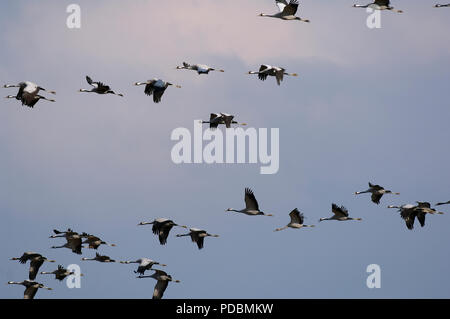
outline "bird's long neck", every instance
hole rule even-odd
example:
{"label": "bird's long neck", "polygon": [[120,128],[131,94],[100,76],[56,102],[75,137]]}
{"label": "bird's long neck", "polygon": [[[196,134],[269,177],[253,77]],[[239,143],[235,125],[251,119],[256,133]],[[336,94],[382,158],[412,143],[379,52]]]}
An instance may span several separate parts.
{"label": "bird's long neck", "polygon": [[278,17],[276,15],[270,14],[261,13],[260,16],[263,17],[269,17],[273,18]]}
{"label": "bird's long neck", "polygon": [[142,222],[138,225],[145,225],[154,224],[154,220],[153,222]]}
{"label": "bird's long neck", "polygon": [[24,283],[19,282],[15,282],[11,281],[7,283],[10,284],[21,285]]}
{"label": "bird's long neck", "polygon": [[363,5],[354,4],[353,7],[358,8],[368,8],[372,3],[371,4]]}
{"label": "bird's long neck", "polygon": [[237,210],[232,208],[228,208],[227,211],[236,212],[241,213],[245,210]]}
{"label": "bird's long neck", "polygon": [[83,92],[90,93],[95,92],[93,90],[81,89],[80,88],[79,92]]}
{"label": "bird's long neck", "polygon": [[248,74],[258,74],[261,72],[257,71],[249,71]]}
{"label": "bird's long neck", "polygon": [[361,194],[367,193],[371,192],[370,188],[369,190],[363,191],[355,192],[356,195]]}
{"label": "bird's long neck", "polygon": [[284,230],[288,228],[288,226],[283,226],[285,227],[277,228],[273,231],[277,232],[275,231],[280,231]]}
{"label": "bird's long neck", "polygon": [[177,237],[181,237],[188,236],[191,234],[189,233],[185,234],[179,234],[175,236]]}

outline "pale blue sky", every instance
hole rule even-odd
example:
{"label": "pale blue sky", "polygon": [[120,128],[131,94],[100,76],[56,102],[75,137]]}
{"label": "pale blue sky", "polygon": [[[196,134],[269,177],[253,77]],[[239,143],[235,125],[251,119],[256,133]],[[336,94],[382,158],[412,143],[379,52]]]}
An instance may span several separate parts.
{"label": "pale blue sky", "polygon": [[[182,283],[169,285],[165,298],[449,298],[449,215],[428,216],[426,227],[408,231],[397,213],[385,206],[426,200],[433,202],[450,200],[449,101],[450,46],[448,38],[450,8],[434,9],[432,1],[404,0],[392,1],[405,14],[383,13],[381,30],[369,30],[365,25],[366,11],[352,8],[353,0],[303,0],[300,15],[313,21],[309,24],[256,17],[260,12],[271,13],[277,10],[272,0],[228,1],[189,0],[177,5],[158,1],[78,1],[82,10],[82,30],[67,30],[65,9],[72,1],[21,1],[0,3],[0,84],[30,80],[57,91],[57,103],[39,102],[33,110],[21,106],[17,101],[2,99],[0,113],[0,242],[0,282],[25,280],[29,268],[7,259],[35,250],[65,265],[78,262],[84,275],[81,289],[71,289],[49,277],[36,278],[55,290],[38,292],[39,298],[150,298],[156,281],[135,279],[134,265],[87,263],[68,250],[53,250],[48,247],[61,242],[48,239],[53,228],[67,228],[97,234],[118,247],[102,247],[99,251],[121,261],[147,256],[167,264],[166,270]],[[210,112],[228,112],[254,127],[280,128],[280,169],[277,175],[260,175],[258,165],[174,165],[170,158],[170,132],[177,127],[192,128],[194,119],[207,119]],[[205,248],[199,251],[188,238],[175,238],[181,231],[174,228],[166,246],[160,246],[150,227],[136,227],[138,222],[161,216],[222,235],[218,238],[206,238]],[[347,206],[351,216],[364,218],[362,222],[325,222],[312,229],[272,232],[289,221],[288,213],[297,206],[305,215],[308,223],[317,224],[318,218],[331,216],[331,202]],[[179,89],[169,88],[158,105],[131,84],[158,76],[183,86]],[[264,63],[283,66],[301,76],[286,79],[279,88],[273,79],[263,82],[244,74]],[[273,218],[243,216],[224,213],[226,207],[243,208],[244,187],[252,187],[263,211],[275,214]],[[85,75],[108,83],[126,97],[78,94],[77,89],[86,88]],[[379,206],[370,202],[370,195],[353,196],[354,191],[366,190],[368,180],[401,192],[401,196],[385,196]],[[200,77],[192,72],[174,70],[183,61],[209,64],[227,71]],[[373,263],[382,266],[381,289],[366,288],[366,266]],[[0,298],[21,298],[24,289],[0,284]],[[52,270],[56,264],[44,264],[41,270]],[[84,250],[84,257],[94,256],[94,250]],[[4,97],[14,91],[1,89]],[[450,206],[441,208],[450,213]]]}

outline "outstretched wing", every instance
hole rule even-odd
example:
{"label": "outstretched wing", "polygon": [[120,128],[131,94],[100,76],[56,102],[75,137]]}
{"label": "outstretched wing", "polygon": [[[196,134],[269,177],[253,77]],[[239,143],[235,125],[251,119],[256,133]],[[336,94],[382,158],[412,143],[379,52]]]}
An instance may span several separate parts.
{"label": "outstretched wing", "polygon": [[192,241],[196,243],[199,249],[202,249],[204,244],[204,238],[203,236],[199,236],[201,232],[191,232],[190,236],[192,240]]}
{"label": "outstretched wing", "polygon": [[390,6],[390,0],[375,0],[374,4],[378,5],[379,6]]}
{"label": "outstretched wing", "polygon": [[422,211],[418,211],[420,212],[417,212],[417,218],[422,228],[423,227],[425,226],[425,219],[426,213]]}
{"label": "outstretched wing", "polygon": [[151,83],[146,84],[144,91],[144,92],[146,95],[151,96],[154,91],[154,87],[153,85],[154,81],[149,82]]}
{"label": "outstretched wing", "polygon": [[289,215],[291,219],[291,223],[302,224],[303,224],[304,217],[302,213],[296,208],[289,214]]}
{"label": "outstretched wing", "polygon": [[29,274],[29,278],[30,280],[34,280],[35,279],[40,268],[44,261],[44,260],[40,258],[35,258],[37,259],[33,259],[30,263]]}
{"label": "outstretched wing", "polygon": [[280,12],[283,12],[284,9],[288,4],[286,0],[277,0],[275,1],[277,6],[278,6]]}
{"label": "outstretched wing", "polygon": [[414,228],[414,223],[416,214],[415,213],[413,209],[402,209],[400,215],[404,220],[408,229],[411,230]]}
{"label": "outstretched wing", "polygon": [[279,86],[283,80],[284,77],[284,73],[285,69],[281,68],[278,71],[277,69],[275,74],[277,83]]}
{"label": "outstretched wing", "polygon": [[233,120],[234,118],[234,116],[232,115],[227,115],[222,113],[221,115],[224,121],[227,128],[230,128]]}
{"label": "outstretched wing", "polygon": [[379,204],[381,199],[383,195],[383,193],[379,193],[375,192],[376,193],[372,193],[371,199],[373,203]]}
{"label": "outstretched wing", "polygon": [[94,83],[90,77],[88,76],[86,76],[86,80],[89,85],[94,86],[93,83]]}
{"label": "outstretched wing", "polygon": [[298,0],[291,0],[289,4],[284,7],[283,12],[282,10],[283,15],[295,15],[298,9],[298,4],[299,6]]}
{"label": "outstretched wing", "polygon": [[379,185],[373,184],[369,182],[369,187],[376,190],[383,190],[384,188]]}
{"label": "outstretched wing", "polygon": [[161,88],[163,89],[155,89],[153,92],[153,100],[155,103],[159,103],[160,102],[165,91],[165,88]]}
{"label": "outstretched wing", "polygon": [[27,287],[24,292],[24,299],[34,299],[35,296],[38,290],[38,286],[39,285],[35,284]]}
{"label": "outstretched wing", "polygon": [[41,257],[43,255],[36,253],[30,252],[26,252],[19,258],[20,263],[24,264],[25,263],[29,260],[37,257]]}
{"label": "outstretched wing", "polygon": [[246,188],[245,191],[245,199],[246,209],[249,210],[255,210],[259,211],[259,206],[257,201],[252,190],[250,188]]}
{"label": "outstretched wing", "polygon": [[332,212],[338,217],[348,217],[348,211],[344,206],[340,206],[340,207],[333,203],[332,206]]}
{"label": "outstretched wing", "polygon": [[215,113],[211,113],[210,115],[210,119],[209,123],[210,129],[216,129],[220,123],[220,121],[221,115]]}
{"label": "outstretched wing", "polygon": [[166,280],[158,280],[156,285],[155,286],[152,299],[161,299],[168,285],[168,281]]}
{"label": "outstretched wing", "polygon": [[266,80],[268,75],[267,70],[268,72],[271,68],[270,66],[266,65],[261,65],[259,70],[258,77],[260,80],[264,81]]}
{"label": "outstretched wing", "polygon": [[161,227],[159,233],[159,240],[161,245],[165,245],[167,242],[167,240],[169,233],[173,226],[172,224],[166,224]]}

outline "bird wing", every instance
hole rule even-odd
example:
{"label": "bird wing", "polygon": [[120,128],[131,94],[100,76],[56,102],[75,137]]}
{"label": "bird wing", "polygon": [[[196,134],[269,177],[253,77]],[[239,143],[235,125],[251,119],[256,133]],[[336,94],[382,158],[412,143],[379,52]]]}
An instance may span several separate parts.
{"label": "bird wing", "polygon": [[110,87],[101,82],[94,82],[94,87],[96,83],[97,87],[97,88],[100,92],[101,91],[105,92],[110,90]]}
{"label": "bird wing", "polygon": [[204,245],[204,237],[198,237],[197,241],[196,242],[199,249],[202,249]]}
{"label": "bird wing", "polygon": [[338,217],[348,217],[348,211],[344,206],[340,206],[340,207],[335,204],[332,204],[332,212]]}
{"label": "bird wing", "polygon": [[372,202],[377,203],[375,204],[379,204],[381,199],[383,195],[383,193],[374,192],[373,194],[372,192],[371,198]]}
{"label": "bird wing", "polygon": [[23,104],[32,108],[33,108],[35,104],[39,101],[40,97],[39,95],[23,92],[21,99],[22,104]]}
{"label": "bird wing", "polygon": [[147,267],[147,266],[152,264],[153,262],[154,261],[148,258],[142,258],[139,266],[142,267]]}
{"label": "bird wing", "polygon": [[369,182],[369,187],[374,189],[377,190],[383,190],[384,188],[379,185],[376,185]]}
{"label": "bird wing", "polygon": [[418,207],[423,208],[431,208],[431,204],[428,202],[418,202]]}
{"label": "bird wing", "polygon": [[374,4],[378,5],[379,6],[390,6],[390,0],[375,0]]}
{"label": "bird wing", "polygon": [[220,115],[215,113],[211,113],[210,116],[210,122],[214,120],[219,117],[220,117]]}
{"label": "bird wing", "polygon": [[202,233],[206,233],[206,232],[202,230],[192,231],[192,228],[191,231],[190,235],[192,242],[195,242],[200,250],[201,249],[203,248],[204,241],[204,237],[198,236]]}
{"label": "bird wing", "polygon": [[259,79],[263,81],[266,80],[268,75],[267,72],[272,69],[270,66],[266,65],[261,65],[259,70],[258,77]]}
{"label": "bird wing", "polygon": [[283,15],[295,15],[296,11],[297,13],[298,7],[299,5],[298,0],[291,0],[289,4],[284,7],[283,12],[282,10]]}
{"label": "bird wing", "polygon": [[155,286],[152,299],[161,299],[168,285],[168,281],[166,280],[158,280]]}
{"label": "bird wing", "polygon": [[288,4],[286,0],[277,0],[275,1],[277,6],[278,6],[280,12],[283,12],[284,9]]}
{"label": "bird wing", "polygon": [[165,88],[161,88],[163,89],[155,89],[153,93],[153,100],[155,103],[159,103],[160,102],[163,95],[165,91]]}
{"label": "bird wing", "polygon": [[419,210],[416,215],[419,222],[422,228],[423,226],[424,228],[425,223],[425,219],[426,213],[424,212]]}
{"label": "bird wing", "polygon": [[35,284],[27,287],[24,292],[24,299],[33,299],[36,294],[38,290],[39,289],[37,284]]}
{"label": "bird wing", "polygon": [[414,225],[415,217],[416,215],[413,209],[403,209],[402,211],[401,209],[400,215],[404,220],[408,229],[411,230],[413,229]]}
{"label": "bird wing", "polygon": [[149,96],[153,94],[154,88],[153,83],[154,85],[154,80],[153,80],[150,82],[145,86],[145,91],[144,89],[145,94]]}
{"label": "bird wing", "polygon": [[277,82],[278,85],[280,85],[283,80],[284,76],[284,73],[285,69],[281,68],[278,70],[276,70],[275,75]]}
{"label": "bird wing", "polygon": [[24,90],[26,86],[26,84],[24,83],[20,83],[19,88],[19,90],[16,96],[17,101],[18,100],[21,100]]}
{"label": "bird wing", "polygon": [[210,129],[214,129],[218,127],[218,126],[221,122],[223,119],[221,114],[211,113],[210,115],[210,119],[209,123]]}
{"label": "bird wing", "polygon": [[24,264],[25,263],[29,260],[38,257],[42,257],[42,255],[37,253],[31,252],[26,252],[19,258],[20,263]]}
{"label": "bird wing", "polygon": [[82,242],[81,237],[77,236],[75,237],[71,237],[67,238],[67,242],[68,242],[73,252],[77,254],[82,254],[82,250],[81,252],[82,246]]}
{"label": "bird wing", "polygon": [[90,77],[88,76],[86,76],[86,80],[89,85],[94,86],[93,83],[94,83]]}
{"label": "bird wing", "polygon": [[29,274],[29,278],[30,280],[34,280],[40,268],[44,261],[42,258],[35,258],[37,259],[33,259],[30,263]]}
{"label": "bird wing", "polygon": [[291,223],[303,224],[304,217],[302,213],[296,208],[289,214],[289,215],[291,219]]}
{"label": "bird wing", "polygon": [[259,211],[259,206],[257,201],[252,190],[250,188],[246,188],[245,191],[245,199],[246,209],[249,210],[255,210]]}
{"label": "bird wing", "polygon": [[158,269],[152,269],[156,272],[153,274],[157,274],[157,276],[167,276],[167,273],[165,271]]}
{"label": "bird wing", "polygon": [[162,226],[159,231],[159,240],[161,245],[163,245],[167,243],[167,239],[170,231],[172,229],[173,225],[169,224],[165,224],[167,225],[162,225]]}
{"label": "bird wing", "polygon": [[221,115],[224,121],[227,128],[230,128],[233,120],[234,118],[234,116],[232,115],[228,115],[221,113]]}

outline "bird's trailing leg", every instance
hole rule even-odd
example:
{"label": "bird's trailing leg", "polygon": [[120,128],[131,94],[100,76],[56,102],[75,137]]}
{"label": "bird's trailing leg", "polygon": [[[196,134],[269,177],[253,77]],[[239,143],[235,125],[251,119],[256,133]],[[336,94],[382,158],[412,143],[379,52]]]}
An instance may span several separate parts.
{"label": "bird's trailing leg", "polygon": [[56,92],[51,90],[47,90],[41,87],[39,87],[39,89],[48,93],[56,95]]}
{"label": "bird's trailing leg", "polygon": [[53,99],[50,99],[40,95],[36,95],[36,98],[37,96],[40,100],[41,99],[51,102],[57,102]]}

